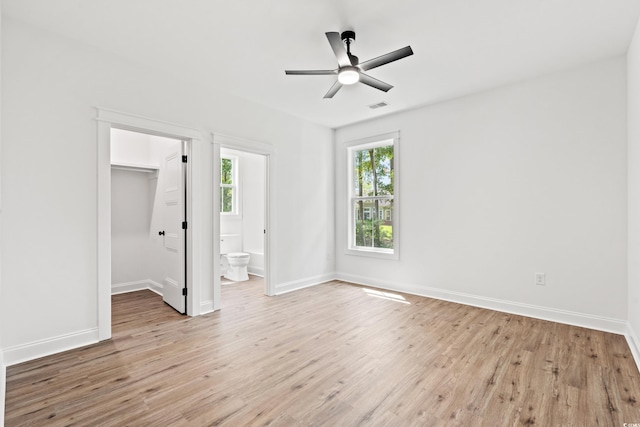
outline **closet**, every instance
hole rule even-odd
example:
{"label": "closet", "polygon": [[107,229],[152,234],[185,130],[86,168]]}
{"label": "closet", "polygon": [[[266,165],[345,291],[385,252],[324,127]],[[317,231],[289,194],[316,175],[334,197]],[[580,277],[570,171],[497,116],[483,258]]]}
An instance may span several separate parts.
{"label": "closet", "polygon": [[112,129],[111,134],[111,263],[112,293],[127,292],[144,289],[150,289],[162,295],[167,282],[166,235],[160,233],[163,229],[163,206],[168,176],[165,160],[167,153],[180,149],[182,143],[178,140],[116,129]]}

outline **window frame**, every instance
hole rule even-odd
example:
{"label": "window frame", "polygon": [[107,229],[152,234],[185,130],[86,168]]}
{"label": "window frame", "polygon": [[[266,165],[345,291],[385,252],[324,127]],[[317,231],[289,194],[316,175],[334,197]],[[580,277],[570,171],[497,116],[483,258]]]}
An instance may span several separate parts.
{"label": "window frame", "polygon": [[[220,154],[220,193],[221,197],[220,204],[220,215],[228,217],[241,216],[241,211],[239,203],[239,196],[240,186],[238,185],[239,173],[239,157],[231,154]],[[222,162],[224,158],[232,161],[232,184],[222,184]],[[223,205],[222,202],[223,188],[232,188],[232,210],[229,212],[222,212]]]}
{"label": "window frame", "polygon": [[[399,131],[389,133],[352,141],[345,144],[347,173],[346,183],[347,187],[347,206],[346,211],[347,219],[346,254],[350,255],[399,260],[399,225],[400,200],[399,196],[400,170],[400,158],[399,154],[400,138]],[[364,149],[381,147],[393,144],[393,161],[394,165],[393,196],[367,196],[359,197],[354,194],[355,189],[354,180],[354,153]],[[393,249],[355,246],[355,201],[363,199],[377,199],[384,200],[393,200],[393,208],[390,216],[393,226]],[[371,216],[378,215],[371,212]]]}

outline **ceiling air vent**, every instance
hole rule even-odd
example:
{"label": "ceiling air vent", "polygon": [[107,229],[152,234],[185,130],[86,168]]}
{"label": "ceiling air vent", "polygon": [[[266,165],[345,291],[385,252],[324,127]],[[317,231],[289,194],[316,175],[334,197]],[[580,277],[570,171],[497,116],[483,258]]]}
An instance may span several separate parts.
{"label": "ceiling air vent", "polygon": [[376,109],[388,106],[389,105],[385,102],[380,102],[380,103],[369,105],[369,108],[372,109]]}

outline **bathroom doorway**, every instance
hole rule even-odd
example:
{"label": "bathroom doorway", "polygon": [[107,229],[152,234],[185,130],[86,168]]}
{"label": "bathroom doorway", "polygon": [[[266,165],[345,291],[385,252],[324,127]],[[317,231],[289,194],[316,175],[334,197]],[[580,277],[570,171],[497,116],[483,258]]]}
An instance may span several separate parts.
{"label": "bathroom doorway", "polygon": [[272,241],[269,235],[271,214],[270,191],[273,180],[271,176],[274,161],[273,148],[266,144],[247,141],[215,134],[214,139],[214,228],[214,275],[214,298],[216,309],[220,308],[221,286],[262,286],[264,295],[273,295],[271,277],[272,253],[270,249]]}

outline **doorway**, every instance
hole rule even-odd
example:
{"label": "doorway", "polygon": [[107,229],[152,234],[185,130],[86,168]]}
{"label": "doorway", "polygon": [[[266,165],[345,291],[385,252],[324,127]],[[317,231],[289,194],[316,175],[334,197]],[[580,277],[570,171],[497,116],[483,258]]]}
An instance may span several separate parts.
{"label": "doorway", "polygon": [[98,298],[98,340],[102,341],[111,338],[111,296],[112,292],[111,257],[111,132],[113,128],[185,141],[187,161],[185,174],[186,186],[186,223],[181,230],[186,229],[185,252],[188,256],[185,270],[187,294],[186,299],[186,314],[193,316],[201,314],[200,289],[195,283],[194,276],[200,277],[206,272],[200,257],[204,246],[198,231],[202,226],[201,218],[193,213],[202,211],[202,199],[192,197],[192,194],[202,194],[202,181],[199,175],[203,171],[192,158],[200,158],[202,150],[202,135],[199,131],[183,126],[98,107],[97,112],[97,214],[97,276]]}
{"label": "doorway", "polygon": [[112,127],[110,137],[111,145],[111,261],[112,293],[118,293],[149,289],[161,295],[166,303],[181,314],[186,314],[187,301],[186,276],[187,255],[186,216],[186,161],[187,141],[120,129]]}
{"label": "doorway", "polygon": [[[221,285],[238,285],[254,276],[264,277],[265,267],[264,259],[265,249],[264,241],[265,225],[264,219],[265,215],[266,167],[266,156],[233,149],[220,148],[220,167],[221,171],[220,180],[220,248],[221,254],[220,265]],[[229,259],[232,255],[236,254],[234,259]]]}
{"label": "doorway", "polygon": [[[213,276],[215,309],[220,309],[221,286],[234,286],[232,281],[225,279],[222,275],[225,265],[225,260],[222,256],[221,244],[228,250],[249,254],[249,263],[247,270],[250,280],[254,275],[263,276],[264,280],[235,283],[263,283],[263,294],[270,296],[275,295],[273,288],[273,240],[270,235],[273,204],[270,197],[274,182],[273,172],[275,159],[273,146],[267,144],[218,134],[214,134],[214,156],[213,163],[214,193],[213,214],[214,272]],[[224,177],[235,165],[238,175]],[[227,159],[226,166],[223,159]]]}

